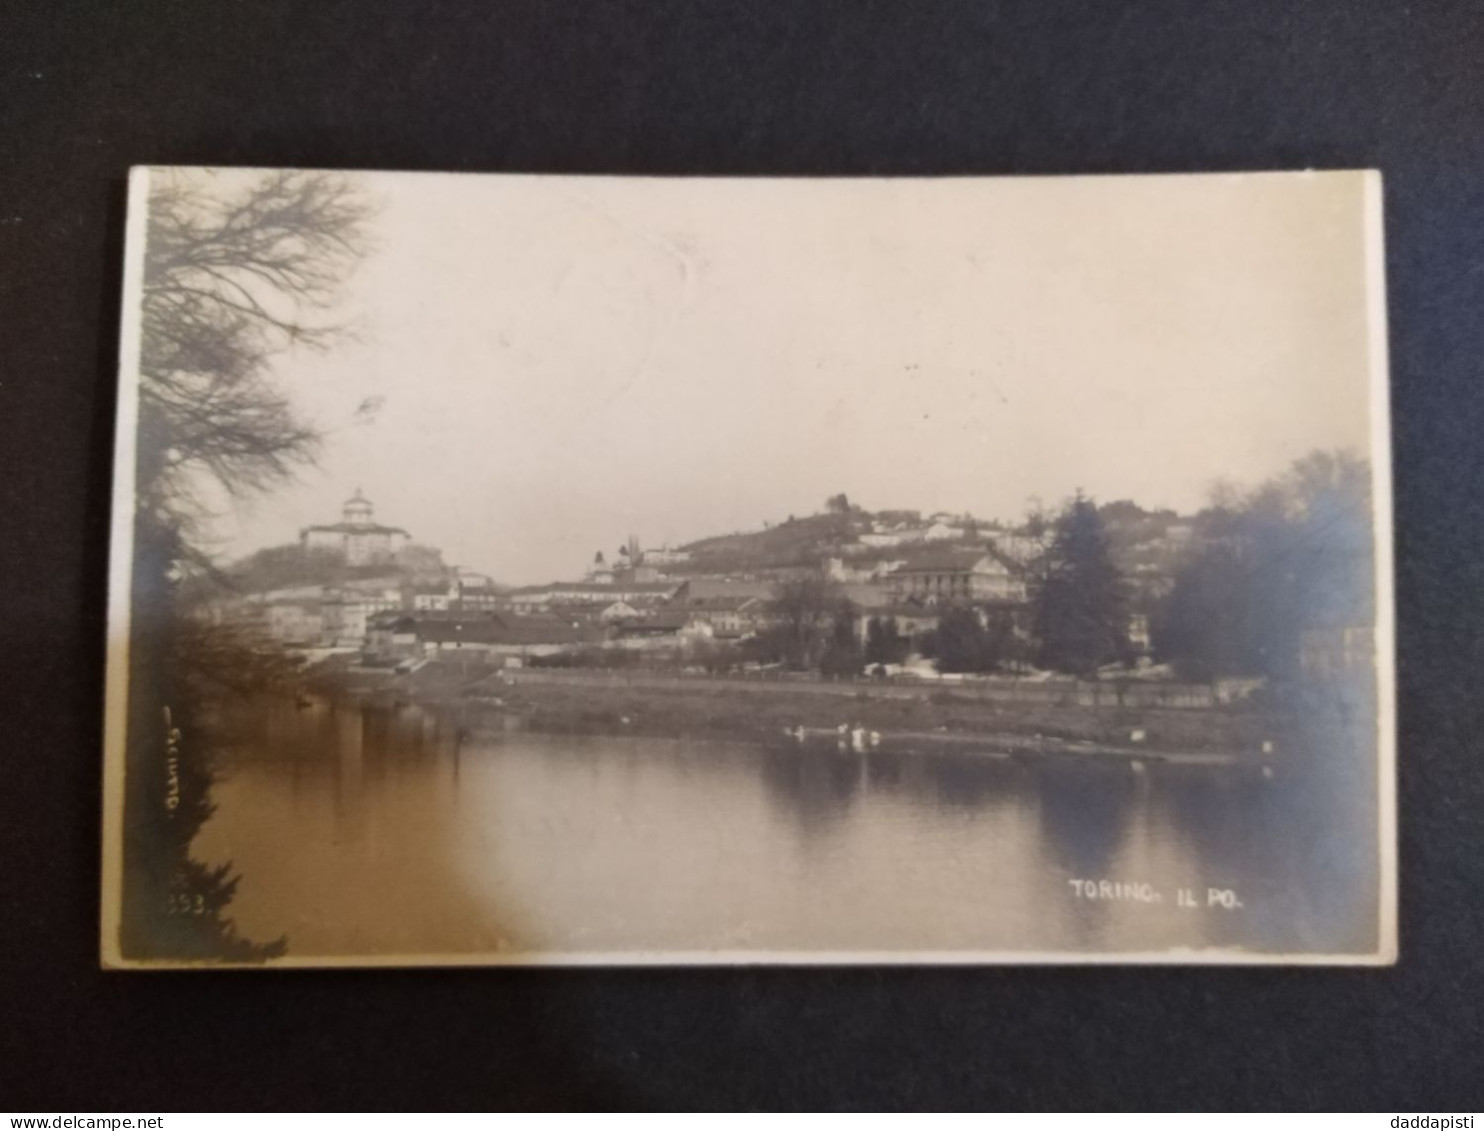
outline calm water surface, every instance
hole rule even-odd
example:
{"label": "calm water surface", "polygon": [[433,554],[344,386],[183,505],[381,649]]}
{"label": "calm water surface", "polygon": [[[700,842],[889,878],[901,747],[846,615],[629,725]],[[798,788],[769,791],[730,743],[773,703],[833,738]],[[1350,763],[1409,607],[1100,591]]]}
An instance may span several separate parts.
{"label": "calm water surface", "polygon": [[[531,733],[496,717],[481,724],[420,710],[318,704],[262,710],[226,765],[215,795],[219,807],[193,847],[203,861],[232,861],[243,877],[230,911],[243,934],[260,941],[284,935],[294,956],[630,951],[1162,950],[1179,947],[1239,947],[1262,951],[1365,951],[1374,936],[1373,816],[1364,774],[1311,769],[1336,763],[1338,752],[1289,754],[1269,781],[1252,768],[1031,764],[989,757],[878,750],[859,755],[822,745]],[[1087,898],[1100,880],[1125,884],[1127,898]]]}

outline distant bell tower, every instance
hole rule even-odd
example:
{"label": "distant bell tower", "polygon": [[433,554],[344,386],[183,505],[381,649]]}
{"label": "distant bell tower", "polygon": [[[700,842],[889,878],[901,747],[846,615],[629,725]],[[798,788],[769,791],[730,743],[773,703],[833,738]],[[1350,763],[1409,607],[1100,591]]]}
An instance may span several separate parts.
{"label": "distant bell tower", "polygon": [[358,486],[353,497],[345,503],[342,511],[343,521],[347,524],[353,526],[367,526],[372,525],[373,507],[370,501],[365,498]]}

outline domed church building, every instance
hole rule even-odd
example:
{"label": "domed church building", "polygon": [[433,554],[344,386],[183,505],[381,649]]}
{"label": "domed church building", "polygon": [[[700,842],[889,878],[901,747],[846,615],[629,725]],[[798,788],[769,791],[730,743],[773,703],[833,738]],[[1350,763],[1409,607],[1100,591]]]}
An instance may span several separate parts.
{"label": "domed church building", "polygon": [[361,566],[393,563],[411,538],[408,532],[400,527],[385,526],[374,522],[373,505],[357,487],[355,494],[343,505],[341,522],[328,525],[314,525],[301,529],[301,545],[306,552],[332,552],[341,555],[348,566]]}

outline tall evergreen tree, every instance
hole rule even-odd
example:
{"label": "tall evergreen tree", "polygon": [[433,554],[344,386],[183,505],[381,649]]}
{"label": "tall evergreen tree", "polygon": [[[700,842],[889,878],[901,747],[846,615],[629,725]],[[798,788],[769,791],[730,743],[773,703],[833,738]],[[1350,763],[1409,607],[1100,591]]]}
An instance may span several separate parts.
{"label": "tall evergreen tree", "polygon": [[978,615],[973,609],[961,606],[949,607],[942,615],[936,633],[936,648],[935,665],[938,671],[948,673],[978,672],[985,670],[985,632]]}
{"label": "tall evergreen tree", "polygon": [[905,660],[911,649],[911,640],[902,635],[894,618],[883,618],[876,616],[868,621],[865,660],[868,664],[899,664]]}
{"label": "tall evergreen tree", "polygon": [[858,611],[854,603],[844,596],[834,601],[827,639],[820,656],[819,667],[822,674],[833,676],[853,676],[861,674],[864,664],[864,652],[856,636],[855,627]]}
{"label": "tall evergreen tree", "polygon": [[1035,598],[1034,623],[1041,667],[1086,676],[1110,662],[1126,662],[1129,657],[1127,597],[1124,583],[1111,555],[1104,527],[1095,504],[1079,492],[1056,521],[1054,537]]}

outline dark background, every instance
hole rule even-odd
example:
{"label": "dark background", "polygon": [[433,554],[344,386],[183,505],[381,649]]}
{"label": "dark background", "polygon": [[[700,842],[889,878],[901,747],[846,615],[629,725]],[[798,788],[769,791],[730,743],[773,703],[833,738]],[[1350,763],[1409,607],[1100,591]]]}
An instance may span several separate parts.
{"label": "dark background", "polygon": [[[576,1107],[1331,1107],[1430,1110],[1484,1106],[1484,871],[1479,604],[1484,585],[1480,371],[1484,368],[1484,8],[1464,4],[919,2],[356,3],[328,0],[8,4],[0,21],[0,888],[0,1107],[41,1110],[534,1105]],[[124,172],[136,162],[503,171],[759,174],[1066,173],[1380,166],[1386,179],[1400,608],[1402,960],[1395,970],[927,969],[102,974],[97,968],[98,822],[106,548]]]}

